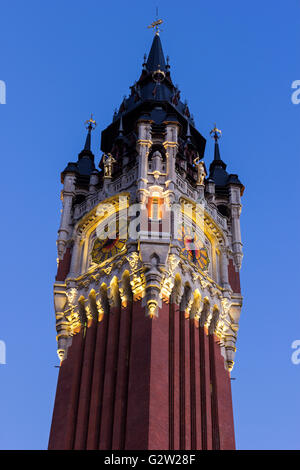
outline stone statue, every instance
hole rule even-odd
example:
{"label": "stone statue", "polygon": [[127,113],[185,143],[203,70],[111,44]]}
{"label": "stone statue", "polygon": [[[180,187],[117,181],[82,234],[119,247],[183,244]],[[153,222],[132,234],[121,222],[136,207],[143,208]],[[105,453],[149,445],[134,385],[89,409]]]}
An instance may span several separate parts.
{"label": "stone statue", "polygon": [[111,178],[112,176],[113,165],[116,161],[113,156],[109,153],[107,154],[103,154],[104,166],[104,177],[107,178]]}
{"label": "stone statue", "polygon": [[197,168],[197,185],[199,185],[203,186],[206,175],[204,163],[203,161],[200,161],[200,157],[198,155],[197,158],[194,159],[194,163]]}

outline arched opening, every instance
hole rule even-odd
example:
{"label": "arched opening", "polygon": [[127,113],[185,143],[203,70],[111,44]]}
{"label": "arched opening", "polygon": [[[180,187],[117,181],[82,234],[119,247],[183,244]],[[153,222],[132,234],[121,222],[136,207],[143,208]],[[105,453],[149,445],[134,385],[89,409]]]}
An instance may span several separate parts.
{"label": "arched opening", "polygon": [[229,217],[230,213],[229,214],[229,210],[227,206],[223,204],[221,204],[217,206],[217,208],[221,215],[226,216],[224,217]]}

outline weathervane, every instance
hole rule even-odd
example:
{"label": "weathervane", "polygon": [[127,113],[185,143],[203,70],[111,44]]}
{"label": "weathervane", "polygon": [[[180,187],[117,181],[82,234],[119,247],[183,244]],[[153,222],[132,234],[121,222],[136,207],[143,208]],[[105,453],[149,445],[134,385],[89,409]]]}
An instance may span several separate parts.
{"label": "weathervane", "polygon": [[210,130],[210,135],[214,138],[216,142],[218,141],[222,134],[222,131],[217,128],[215,123],[213,130],[212,128],[211,132]]}
{"label": "weathervane", "polygon": [[162,19],[158,19],[148,26],[148,28],[152,28],[154,29],[155,27],[156,33],[154,34],[158,35],[161,30],[160,28],[159,30],[159,24],[160,26],[163,22],[163,20]]}
{"label": "weathervane", "polygon": [[95,120],[93,119],[93,115],[92,113],[90,119],[85,122],[86,128],[87,129],[91,131],[92,130],[94,130],[97,124]]}
{"label": "weathervane", "polygon": [[155,34],[158,35],[159,35],[159,32],[162,31],[159,27],[163,22],[163,20],[162,19],[158,19],[158,8],[156,8],[156,17],[157,19],[147,27],[155,29]]}

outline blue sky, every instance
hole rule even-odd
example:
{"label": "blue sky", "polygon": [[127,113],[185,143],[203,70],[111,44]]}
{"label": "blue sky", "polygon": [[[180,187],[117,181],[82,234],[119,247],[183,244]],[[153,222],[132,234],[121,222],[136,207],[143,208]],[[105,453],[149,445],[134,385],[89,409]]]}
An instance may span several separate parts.
{"label": "blue sky", "polygon": [[299,379],[300,367],[291,363],[291,343],[300,337],[299,292],[299,202],[300,141],[299,122],[300,106],[291,103],[291,83],[299,78],[300,6],[296,0],[285,2],[262,1],[242,2],[236,0],[207,2],[193,1],[120,1],[106,2],[14,0],[1,5],[1,46],[0,77],[7,85],[7,104],[0,106],[0,153],[2,202],[1,259],[1,283],[2,289],[0,339],[6,342],[8,364],[0,366],[0,449],[45,449],[47,444],[58,371],[57,363],[52,287],[56,269],[56,238],[60,213],[60,173],[69,161],[75,160],[84,143],[85,133],[83,123],[93,112],[99,125],[93,135],[93,148],[98,163],[100,156],[100,131],[110,123],[114,111],[140,73],[144,53],[149,51],[153,34],[147,27],[155,18],[155,7],[159,4],[159,16],[165,20],[161,37],[165,54],[169,54],[173,81],[178,84],[194,116],[197,128],[208,139],[205,160],[208,165],[213,156],[213,143],[208,135],[215,121],[222,130],[221,154],[230,172],[237,173],[246,187],[243,199],[242,232],[245,253],[241,276],[244,301],[232,384],[237,446],[241,449],[299,449]]}

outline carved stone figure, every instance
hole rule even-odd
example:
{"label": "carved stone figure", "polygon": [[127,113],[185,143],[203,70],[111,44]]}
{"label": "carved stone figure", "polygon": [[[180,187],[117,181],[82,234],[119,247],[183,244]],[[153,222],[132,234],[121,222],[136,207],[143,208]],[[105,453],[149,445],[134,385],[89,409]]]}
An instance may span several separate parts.
{"label": "carved stone figure", "polygon": [[116,161],[113,156],[109,153],[107,154],[103,154],[104,168],[104,177],[106,178],[110,178],[112,177],[113,165]]}
{"label": "carved stone figure", "polygon": [[198,157],[194,159],[194,163],[197,168],[197,185],[199,185],[203,186],[205,177],[206,177],[205,166],[203,161],[200,161],[200,157],[198,155]]}

